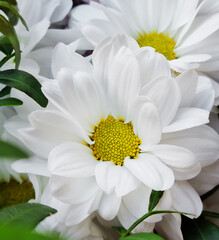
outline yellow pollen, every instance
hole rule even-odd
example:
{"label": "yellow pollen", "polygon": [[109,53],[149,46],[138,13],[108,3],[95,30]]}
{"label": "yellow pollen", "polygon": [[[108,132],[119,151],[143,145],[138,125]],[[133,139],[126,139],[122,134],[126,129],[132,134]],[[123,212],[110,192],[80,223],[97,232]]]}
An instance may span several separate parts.
{"label": "yellow pollen", "polygon": [[16,180],[12,179],[11,179],[9,183],[5,182],[0,182],[0,209],[4,207],[10,206],[15,204],[28,202],[30,199],[34,199],[35,197],[35,192],[31,183],[31,182],[25,180],[21,183],[18,183]]}
{"label": "yellow pollen", "polygon": [[154,48],[156,52],[158,52],[164,55],[168,60],[172,60],[177,58],[175,53],[174,50],[176,42],[171,38],[167,35],[165,35],[162,33],[156,33],[154,30],[152,33],[148,34],[144,32],[142,33],[143,34],[139,33],[139,38],[135,40],[138,42],[138,43],[140,47],[142,47],[149,46]]}
{"label": "yellow pollen", "polygon": [[94,145],[90,145],[90,147],[93,151],[94,156],[97,160],[108,161],[112,161],[116,165],[122,166],[126,157],[129,156],[132,158],[136,158],[140,151],[139,146],[141,144],[141,140],[134,134],[133,127],[131,122],[127,123],[124,123],[124,119],[120,117],[117,121],[113,116],[109,115],[106,120],[101,120],[97,127],[93,129],[95,129],[91,139],[95,141]]}

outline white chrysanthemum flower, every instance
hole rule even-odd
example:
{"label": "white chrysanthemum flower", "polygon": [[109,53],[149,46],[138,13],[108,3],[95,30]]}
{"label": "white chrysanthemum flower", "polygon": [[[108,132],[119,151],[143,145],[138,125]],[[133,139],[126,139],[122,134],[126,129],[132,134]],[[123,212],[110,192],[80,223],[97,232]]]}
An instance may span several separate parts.
{"label": "white chrysanthemum flower", "polygon": [[[201,213],[202,205],[197,193],[185,180],[190,179],[197,175],[200,170],[200,165],[206,165],[205,161],[215,162],[218,156],[218,137],[215,132],[206,126],[200,126],[208,122],[209,112],[196,106],[197,75],[192,71],[188,71],[174,79],[171,78],[171,71],[167,61],[161,54],[155,53],[152,48],[140,48],[134,40],[130,38],[118,36],[114,39],[107,39],[95,49],[92,59],[93,65],[77,54],[71,54],[70,49],[61,48],[67,57],[60,57],[63,61],[53,61],[53,73],[57,80],[45,83],[43,89],[49,100],[56,106],[57,110],[36,111],[30,115],[31,128],[21,130],[23,141],[35,153],[48,160],[48,168],[51,173],[50,184],[54,196],[62,202],[71,204],[71,214],[68,218],[68,224],[78,224],[95,211],[105,220],[111,220],[117,216],[123,226],[128,227],[138,218],[147,212],[151,189],[160,190],[166,190],[158,209],[174,209],[192,213],[197,216]],[[32,167],[23,161],[18,161],[13,167],[41,174],[42,168],[46,166],[47,161],[38,163],[32,161]],[[161,221],[161,216],[154,216],[146,220],[140,227],[152,232],[155,222]],[[192,82],[192,87],[188,88],[188,81]],[[69,67],[58,70],[65,64]],[[139,208],[135,208],[137,201]],[[77,63],[76,68],[73,63]]]}
{"label": "white chrysanthemum flower", "polygon": [[84,5],[77,7],[72,10],[72,22],[78,21],[81,31],[90,44],[95,46],[105,38],[111,36],[118,34],[126,34],[134,38],[141,47],[146,46],[154,47],[157,52],[161,53],[168,59],[172,69],[178,72],[182,72],[187,69],[196,68],[200,71],[211,74],[213,78],[219,79],[218,69],[219,59],[218,39],[219,35],[218,27],[219,17],[219,2],[216,0],[205,0],[200,3],[196,0],[192,1],[188,0],[156,0],[152,1],[146,0],[135,0],[131,1],[127,0],[122,1],[118,0],[100,0],[100,4],[92,2],[88,5]]}

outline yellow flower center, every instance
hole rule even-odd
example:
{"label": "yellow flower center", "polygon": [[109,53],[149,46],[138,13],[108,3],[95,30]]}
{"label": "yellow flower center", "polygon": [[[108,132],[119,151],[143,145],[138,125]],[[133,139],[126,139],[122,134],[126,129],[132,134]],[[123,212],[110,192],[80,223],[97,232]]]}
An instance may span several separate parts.
{"label": "yellow flower center", "polygon": [[35,198],[35,193],[32,184],[28,181],[24,180],[21,184],[16,181],[17,180],[11,179],[9,183],[5,182],[1,182],[0,185],[0,209],[4,207],[10,206],[13,205],[20,203],[24,203],[30,200]]}
{"label": "yellow flower center", "polygon": [[95,128],[93,135],[90,138],[96,142],[89,147],[93,150],[94,156],[97,160],[107,161],[111,161],[115,163],[115,165],[123,165],[125,157],[137,158],[138,153],[140,152],[139,145],[141,144],[141,140],[135,135],[133,130],[133,126],[131,122],[125,124],[122,118],[116,120],[113,116],[109,115],[106,120],[101,120],[99,124]]}
{"label": "yellow flower center", "polygon": [[171,60],[176,59],[176,55],[174,51],[175,46],[176,42],[171,38],[167,35],[165,35],[162,33],[156,33],[154,30],[152,33],[148,34],[144,32],[142,33],[143,34],[139,33],[139,38],[135,40],[138,42],[138,43],[140,47],[142,47],[149,46],[154,48],[156,52],[158,52],[162,54],[169,60]]}

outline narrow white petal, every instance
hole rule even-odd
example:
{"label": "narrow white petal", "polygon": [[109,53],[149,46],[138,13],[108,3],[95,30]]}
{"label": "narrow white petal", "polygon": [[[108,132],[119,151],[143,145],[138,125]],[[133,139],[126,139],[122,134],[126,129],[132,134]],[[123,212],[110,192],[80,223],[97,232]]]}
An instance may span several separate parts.
{"label": "narrow white petal", "polygon": [[198,108],[204,109],[208,111],[211,111],[212,107],[213,107],[216,95],[216,90],[214,87],[212,79],[211,79],[208,77],[203,75],[199,75],[198,78],[198,85],[196,91],[195,97],[193,101],[191,106]]}
{"label": "narrow white petal", "polygon": [[54,48],[52,56],[52,72],[54,77],[56,77],[57,73],[61,68],[66,67],[64,68],[69,68],[75,71],[91,72],[92,70],[92,66],[90,62],[86,60],[87,59],[83,57],[74,51],[71,47],[71,45],[66,45],[62,43],[60,43]]}
{"label": "narrow white petal", "polygon": [[92,151],[89,147],[82,144],[83,143],[70,142],[66,142],[62,144],[53,149],[50,154],[48,160],[48,168],[53,175],[57,175],[67,177],[88,177],[93,176],[95,172],[95,168],[98,163],[95,159]]}
{"label": "narrow white petal", "polygon": [[[150,195],[151,193],[151,189],[142,184],[137,188],[137,189],[123,197],[123,203],[128,210],[134,217],[139,218],[141,217],[148,212],[149,202]],[[137,203],[137,208],[136,206]]]}
{"label": "narrow white petal", "polygon": [[142,88],[141,93],[141,94],[150,98],[154,101],[156,106],[157,106],[162,121],[162,125],[163,127],[168,125],[173,119],[174,118],[179,106],[181,100],[181,96],[179,87],[178,87],[176,82],[175,79],[171,79],[170,77],[163,76],[165,77],[160,77],[151,82]]}
{"label": "narrow white petal", "polygon": [[21,160],[15,161],[12,165],[12,169],[19,173],[35,174],[37,175],[49,177],[51,175],[47,167],[47,162],[45,159],[41,159],[37,157],[33,157],[27,160]]}
{"label": "narrow white petal", "polygon": [[200,196],[214,188],[219,182],[219,173],[218,175],[219,169],[219,161],[216,161],[215,163],[203,168],[199,175],[189,181],[199,194]]}
{"label": "narrow white petal", "polygon": [[193,70],[189,70],[181,74],[177,77],[175,79],[180,89],[182,98],[181,100],[180,107],[190,107],[193,100],[195,96],[197,85],[198,78],[197,73]]}
{"label": "narrow white petal", "polygon": [[132,122],[135,134],[142,140],[142,145],[151,145],[159,143],[161,136],[161,121],[157,108],[154,103],[148,98],[144,96],[139,96],[141,97],[136,98],[129,110],[128,116],[126,122],[130,121]]}
{"label": "narrow white petal", "polygon": [[105,97],[102,91],[93,78],[92,75],[84,72],[77,72],[73,75],[71,69],[62,69],[58,73],[57,77],[61,92],[65,103],[67,107],[69,112],[88,132],[92,132],[94,127],[101,119],[106,117],[107,107],[106,109]]}
{"label": "narrow white petal", "polygon": [[149,153],[143,153],[138,155],[139,159],[126,159],[125,163],[124,164],[135,176],[147,186],[155,190],[164,190],[168,189],[173,185],[174,181],[174,176],[172,170],[164,164],[155,156]]}
{"label": "narrow white petal", "polygon": [[171,73],[170,67],[167,60],[163,55],[156,52],[154,48],[148,47],[141,47],[143,48],[139,48],[136,52],[136,56],[140,69],[141,78],[142,86],[144,86],[149,83],[156,79],[161,77],[166,78],[170,77]]}
{"label": "narrow white petal", "polygon": [[200,172],[201,168],[200,164],[196,159],[196,158],[195,154],[188,150],[184,148],[172,145],[168,145],[160,144],[161,145],[157,145],[149,147],[147,151],[150,152],[156,156],[164,163],[172,169],[174,173],[176,179],[181,180],[189,179],[195,176]]}
{"label": "narrow white petal", "polygon": [[173,133],[163,134],[162,137],[162,143],[165,144],[175,145],[181,147],[185,148],[193,152],[196,156],[198,161],[201,163],[202,167],[208,166],[218,160],[219,156],[219,137],[217,133],[211,128],[209,126],[203,125],[205,126],[202,126]]}
{"label": "narrow white petal", "polygon": [[106,39],[99,44],[98,45],[95,49],[92,55],[93,68],[93,72],[95,76],[95,77],[104,88],[106,93],[108,90],[108,81],[110,81],[109,77],[112,70],[112,64],[116,55],[123,45],[134,51],[135,49],[139,49],[137,42],[133,39],[127,36],[123,35],[117,35],[117,36],[109,38]]}
{"label": "narrow white petal", "polygon": [[114,190],[116,194],[119,197],[123,196],[137,188],[140,183],[138,179],[127,169],[123,166],[118,166],[111,162],[105,162],[103,161],[98,164],[95,170],[95,174],[97,183],[102,190],[107,194],[111,194]]}
{"label": "narrow white petal", "polygon": [[102,218],[109,221],[116,217],[117,214],[120,206],[121,200],[121,198],[116,196],[115,193],[112,193],[108,195],[107,194],[103,194],[100,204],[99,209],[98,207],[98,212]]}
{"label": "narrow white petal", "polygon": [[181,44],[181,48],[196,44],[201,41],[202,41],[212,34],[213,33],[218,30],[219,13],[215,13],[217,14],[207,15],[197,16],[195,20],[193,22],[189,30],[184,37],[184,38]]}
{"label": "narrow white petal", "polygon": [[209,122],[209,111],[203,110],[205,109],[193,108],[180,108],[177,113],[172,123],[169,125],[163,128],[163,133],[174,132],[190,128],[198,126],[205,124]]}
{"label": "narrow white petal", "polygon": [[33,127],[31,128],[23,129],[19,130],[22,137],[24,143],[34,152],[39,155],[47,158],[51,150],[56,146],[63,142],[70,141],[74,141],[83,142],[86,138],[82,137],[86,135],[81,127],[72,121],[66,116],[57,111],[34,111],[29,117],[30,122]]}
{"label": "narrow white petal", "polygon": [[109,74],[108,78],[106,82],[107,86],[107,93],[108,95],[110,109],[114,117],[123,117],[126,119],[128,108],[131,103],[135,97],[139,95],[140,90],[141,86],[140,77],[140,73],[138,64],[134,54],[133,54],[129,48],[122,46],[113,58],[111,63],[109,67]]}
{"label": "narrow white petal", "polygon": [[[163,216],[162,221],[157,223],[156,226],[156,230],[158,233],[160,235],[164,237],[166,238],[164,239],[177,240],[183,240],[183,236],[181,230],[181,218],[179,214],[165,214],[167,215]],[[180,221],[177,221],[177,218],[180,218]]]}
{"label": "narrow white petal", "polygon": [[77,204],[82,203],[86,201],[96,194],[98,190],[98,187],[96,183],[95,178],[91,177],[87,178],[74,178],[55,176],[55,175],[50,177],[50,185],[52,193],[57,199],[66,203],[73,204]]}
{"label": "narrow white petal", "polygon": [[[121,204],[119,211],[117,216],[120,222],[124,228],[128,229],[132,224],[138,220],[128,209],[122,201]],[[136,232],[152,232],[154,227],[154,223],[148,223],[144,221],[143,221],[132,231],[133,233]]]}
{"label": "narrow white petal", "polygon": [[24,35],[27,35],[27,33],[22,36],[21,39],[24,38],[26,38],[27,43],[26,41],[25,47],[22,48],[23,54],[26,55],[32,51],[33,49],[44,36],[46,33],[49,27],[50,23],[48,19],[46,18],[44,18],[32,27],[30,28],[28,33],[28,37]]}
{"label": "narrow white petal", "polygon": [[172,206],[178,211],[194,214],[194,216],[192,215],[186,215],[187,217],[192,218],[196,218],[201,214],[203,206],[202,207],[202,202],[198,194],[190,184],[185,181],[177,181],[170,190],[171,191],[172,199]]}

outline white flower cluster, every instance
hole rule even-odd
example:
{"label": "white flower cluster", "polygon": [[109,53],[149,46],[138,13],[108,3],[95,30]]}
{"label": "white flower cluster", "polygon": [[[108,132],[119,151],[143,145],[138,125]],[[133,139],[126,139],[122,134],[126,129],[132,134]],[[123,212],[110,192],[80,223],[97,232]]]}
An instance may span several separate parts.
{"label": "white flower cluster", "polygon": [[[36,196],[34,201],[56,208],[58,212],[44,221],[38,226],[39,230],[55,230],[68,239],[96,240],[101,239],[115,239],[111,226],[121,226],[127,229],[148,211],[149,200],[152,191],[164,191],[163,195],[155,209],[177,211],[189,213],[188,217],[197,218],[204,208],[200,196],[213,188],[219,181],[219,136],[217,132],[219,128],[217,116],[210,110],[219,103],[219,1],[215,0],[108,0],[92,1],[72,8],[72,0],[18,0],[18,7],[30,30],[28,33],[21,24],[16,26],[22,52],[21,68],[31,73],[41,82],[43,92],[50,102],[44,110],[35,104],[33,100],[15,89],[10,94],[23,100],[24,105],[15,108],[16,113],[6,120],[1,113],[0,117],[5,121],[3,133],[14,137],[32,153],[31,159],[15,161],[9,174],[27,174],[33,184]],[[132,232],[156,232],[168,240],[183,240],[180,214],[160,214],[148,217],[136,227]],[[12,63],[8,63],[3,68],[10,68]],[[0,178],[4,178],[0,170]]]}

